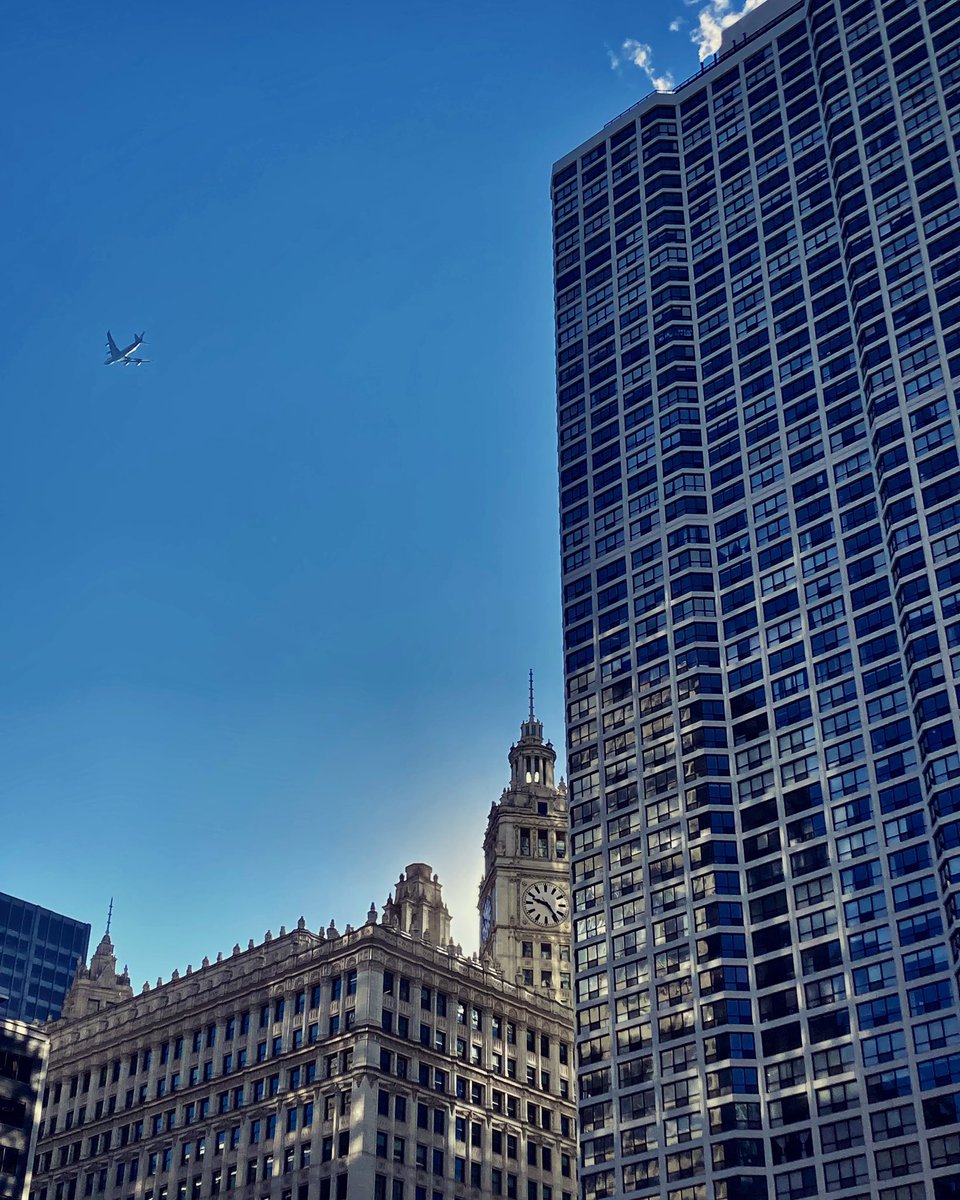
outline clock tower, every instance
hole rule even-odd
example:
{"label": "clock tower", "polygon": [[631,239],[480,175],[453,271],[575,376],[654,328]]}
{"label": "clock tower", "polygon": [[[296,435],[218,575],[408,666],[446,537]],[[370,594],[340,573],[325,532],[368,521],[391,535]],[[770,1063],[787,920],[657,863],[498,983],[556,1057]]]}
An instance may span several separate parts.
{"label": "clock tower", "polygon": [[532,671],[529,715],[521,726],[520,740],[509,749],[510,783],[490,812],[484,843],[485,868],[479,894],[481,959],[498,962],[505,978],[571,1004],[571,911],[567,833],[568,804],[565,784],[554,784],[555,752],[551,743],[543,741],[543,726],[534,713]]}

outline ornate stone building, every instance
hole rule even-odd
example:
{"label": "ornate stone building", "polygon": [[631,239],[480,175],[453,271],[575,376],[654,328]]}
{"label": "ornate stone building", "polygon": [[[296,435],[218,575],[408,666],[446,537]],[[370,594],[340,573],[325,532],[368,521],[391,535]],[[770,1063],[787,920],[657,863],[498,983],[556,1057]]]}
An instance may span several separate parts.
{"label": "ornate stone building", "polygon": [[507,979],[571,1003],[571,914],[567,844],[568,805],[565,785],[554,786],[555,754],[552,744],[543,741],[543,726],[534,714],[531,678],[530,710],[518,743],[509,752],[511,779],[498,804],[492,805],[484,842],[485,872],[480,889],[481,959],[499,963]]}
{"label": "ornate stone building", "polygon": [[[559,970],[570,957],[566,918],[546,924],[522,899],[541,881],[564,887],[565,793],[552,785],[553,755],[532,715],[511,754],[512,784],[491,814],[482,899],[495,898],[495,931],[485,925],[483,957],[467,957],[450,938],[450,919],[436,874],[422,862],[407,866],[379,915],[373,905],[360,928],[308,930],[302,917],[295,929],[270,936],[134,995],[105,935],[88,970],[79,973],[60,1021],[52,1023],[50,1068],[31,1200],[197,1200],[228,1193],[240,1200],[479,1200],[499,1195],[524,1200],[573,1200],[576,1190],[573,1029]],[[506,833],[522,795],[529,830],[548,829],[549,856],[525,853]],[[527,987],[524,964],[535,957],[557,975]],[[539,755],[541,779],[525,778],[527,752]],[[535,956],[510,939],[536,942]]]}

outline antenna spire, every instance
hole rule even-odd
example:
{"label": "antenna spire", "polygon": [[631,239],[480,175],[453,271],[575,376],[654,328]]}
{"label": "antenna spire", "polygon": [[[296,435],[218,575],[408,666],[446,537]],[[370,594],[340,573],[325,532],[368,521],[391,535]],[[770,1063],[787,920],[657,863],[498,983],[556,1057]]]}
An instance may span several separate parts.
{"label": "antenna spire", "polygon": [[529,717],[530,721],[534,721],[534,689],[533,670],[532,667],[529,671]]}
{"label": "antenna spire", "polygon": [[109,902],[108,917],[106,925],[106,934],[109,936],[112,919],[113,901],[113,897],[111,897]]}

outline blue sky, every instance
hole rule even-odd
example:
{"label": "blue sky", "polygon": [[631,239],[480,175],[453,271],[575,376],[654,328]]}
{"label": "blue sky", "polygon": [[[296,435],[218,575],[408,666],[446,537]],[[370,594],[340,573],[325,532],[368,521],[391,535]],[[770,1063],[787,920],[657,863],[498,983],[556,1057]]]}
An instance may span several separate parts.
{"label": "blue sky", "polygon": [[[563,712],[556,521],[548,183],[551,163],[649,90],[654,74],[682,79],[698,68],[692,24],[731,15],[729,5],[665,0],[462,5],[305,2],[75,5],[64,0],[5,11],[0,42],[0,98],[15,118],[0,134],[6,184],[0,254],[4,436],[0,450],[0,654],[0,810],[4,814],[0,888],[93,922],[96,939],[115,895],[114,939],[137,984],[306,916],[308,925],[358,923],[410,860],[429,860],[445,883],[457,938],[474,949],[482,826],[506,779],[506,753],[525,711],[527,666],[537,671],[539,716],[562,749]],[[108,326],[120,342],[145,327],[150,366],[105,369],[102,348]]]}

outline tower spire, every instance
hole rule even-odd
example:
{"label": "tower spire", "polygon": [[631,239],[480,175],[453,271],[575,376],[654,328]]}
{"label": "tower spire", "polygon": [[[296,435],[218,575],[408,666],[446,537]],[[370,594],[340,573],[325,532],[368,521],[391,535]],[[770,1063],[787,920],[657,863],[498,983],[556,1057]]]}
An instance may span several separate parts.
{"label": "tower spire", "polygon": [[542,723],[537,717],[535,712],[533,668],[528,671],[528,714],[520,727],[520,741],[512,747],[509,755],[512,769],[511,776],[513,786],[534,783],[553,788],[553,767],[556,757],[552,745],[544,740]]}
{"label": "tower spire", "polygon": [[113,901],[113,897],[111,896],[109,904],[108,915],[106,926],[106,933],[109,937],[112,919]]}
{"label": "tower spire", "polygon": [[532,739],[542,742],[543,738],[543,728],[542,724],[535,715],[534,700],[534,688],[533,669],[529,668],[528,678],[529,710],[526,720],[521,723],[521,739]]}

